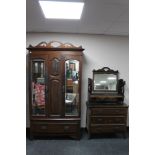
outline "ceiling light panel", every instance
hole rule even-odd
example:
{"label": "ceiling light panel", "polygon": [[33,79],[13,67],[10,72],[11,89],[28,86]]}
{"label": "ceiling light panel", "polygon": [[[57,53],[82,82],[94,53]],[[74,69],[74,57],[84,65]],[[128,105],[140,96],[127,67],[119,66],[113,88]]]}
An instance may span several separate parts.
{"label": "ceiling light panel", "polygon": [[62,19],[80,19],[81,17],[82,12],[84,4],[83,2],[66,2],[50,1],[39,1],[39,3],[41,7],[44,14],[45,18]]}

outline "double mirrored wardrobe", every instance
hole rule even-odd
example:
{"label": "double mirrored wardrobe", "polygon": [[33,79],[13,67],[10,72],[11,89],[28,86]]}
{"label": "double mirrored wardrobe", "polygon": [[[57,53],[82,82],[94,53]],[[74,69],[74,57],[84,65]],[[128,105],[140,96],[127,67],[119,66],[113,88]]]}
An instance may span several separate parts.
{"label": "double mirrored wardrobe", "polygon": [[65,44],[58,42],[53,42],[45,43],[47,42],[42,42],[35,46],[30,45],[27,49],[29,50],[28,58],[29,56],[29,94],[30,128],[30,132],[31,138],[38,135],[40,136],[42,135],[63,136],[70,136],[79,139],[80,137],[80,120],[81,98],[81,88],[82,66],[82,60],[83,50],[84,50],[81,46],[77,47],[69,43]]}

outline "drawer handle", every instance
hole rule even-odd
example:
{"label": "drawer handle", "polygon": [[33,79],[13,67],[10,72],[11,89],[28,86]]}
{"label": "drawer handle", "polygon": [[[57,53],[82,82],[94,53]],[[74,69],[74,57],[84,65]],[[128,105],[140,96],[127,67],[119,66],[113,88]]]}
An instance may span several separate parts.
{"label": "drawer handle", "polygon": [[115,130],[117,130],[121,129],[121,127],[117,127],[119,126],[115,127]]}
{"label": "drawer handle", "polygon": [[122,112],[119,110],[115,110],[116,113]]}
{"label": "drawer handle", "polygon": [[121,123],[123,121],[121,119],[117,118],[116,117],[116,122]]}
{"label": "drawer handle", "polygon": [[45,130],[46,128],[47,130],[47,126],[43,125],[45,126],[41,126],[41,129]]}
{"label": "drawer handle", "polygon": [[99,118],[96,120],[101,121],[102,121],[102,118]]}
{"label": "drawer handle", "polygon": [[70,126],[64,126],[64,130],[67,131],[68,131],[69,127]]}
{"label": "drawer handle", "polygon": [[98,129],[97,127],[97,131],[102,131],[103,130],[100,126]]}
{"label": "drawer handle", "polygon": [[121,127],[115,127],[115,129],[119,129]]}

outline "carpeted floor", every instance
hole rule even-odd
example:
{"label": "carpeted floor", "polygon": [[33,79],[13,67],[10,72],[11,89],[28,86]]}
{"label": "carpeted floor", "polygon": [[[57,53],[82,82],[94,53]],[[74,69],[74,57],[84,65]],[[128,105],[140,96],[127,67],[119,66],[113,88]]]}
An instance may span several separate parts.
{"label": "carpeted floor", "polygon": [[82,136],[81,140],[76,140],[63,138],[59,139],[54,138],[42,139],[29,140],[29,138],[27,138],[26,146],[28,147],[26,149],[27,155],[128,155],[129,153],[129,138],[124,138],[120,135],[111,135],[99,137],[94,137],[90,139],[88,139],[88,136],[86,132],[84,132]]}

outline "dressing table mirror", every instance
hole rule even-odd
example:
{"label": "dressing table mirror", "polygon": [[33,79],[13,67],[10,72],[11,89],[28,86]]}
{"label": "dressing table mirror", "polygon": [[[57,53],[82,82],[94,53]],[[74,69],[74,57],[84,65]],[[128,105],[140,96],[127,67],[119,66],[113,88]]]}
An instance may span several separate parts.
{"label": "dressing table mirror", "polygon": [[125,82],[123,79],[119,79],[119,74],[118,70],[113,70],[108,67],[103,67],[102,69],[94,70],[93,71],[93,79],[88,78],[88,100],[91,101],[106,103],[112,103],[119,104],[123,103],[124,99],[124,88]]}
{"label": "dressing table mirror", "polygon": [[97,70],[93,70],[93,92],[96,93],[94,92],[103,93],[117,93],[118,89],[118,71],[109,70],[111,69],[107,67],[104,67],[104,68]]}

